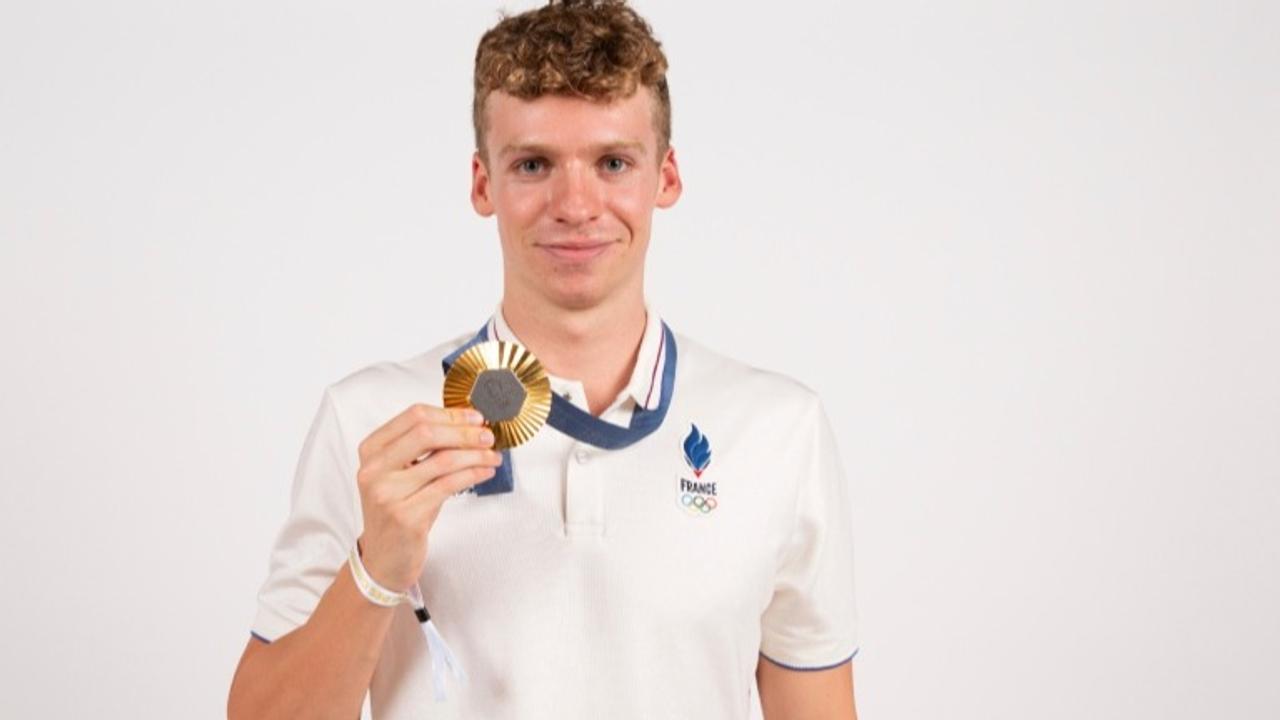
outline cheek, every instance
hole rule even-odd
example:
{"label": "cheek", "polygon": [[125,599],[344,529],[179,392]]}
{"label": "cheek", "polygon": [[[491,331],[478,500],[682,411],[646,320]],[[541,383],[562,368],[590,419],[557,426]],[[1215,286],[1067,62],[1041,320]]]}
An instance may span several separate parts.
{"label": "cheek", "polygon": [[646,227],[653,205],[653,197],[642,189],[629,189],[625,192],[621,192],[614,195],[610,204],[613,214],[623,223],[634,231]]}
{"label": "cheek", "polygon": [[613,217],[630,229],[632,234],[638,233],[649,227],[649,209],[651,204],[647,204],[642,197],[627,196],[618,198],[612,205]]}
{"label": "cheek", "polygon": [[534,188],[506,188],[495,204],[500,223],[504,227],[520,230],[536,223],[545,204],[545,194]]}

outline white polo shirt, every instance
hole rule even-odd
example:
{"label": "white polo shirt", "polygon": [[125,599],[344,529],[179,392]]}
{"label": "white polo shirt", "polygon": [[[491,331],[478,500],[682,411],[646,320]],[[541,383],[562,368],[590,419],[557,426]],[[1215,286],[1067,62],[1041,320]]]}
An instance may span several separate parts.
{"label": "white polo shirt", "polygon": [[[447,500],[431,531],[429,551],[420,583],[430,613],[470,678],[465,686],[450,682],[447,702],[434,702],[427,646],[410,605],[398,607],[372,679],[369,698],[374,718],[759,718],[753,675],[761,656],[793,669],[820,669],[845,662],[857,653],[850,512],[846,481],[826,413],[816,393],[784,375],[747,366],[674,332],[674,388],[661,426],[635,443],[613,451],[596,448],[547,425],[530,441],[510,451],[514,487],[508,492],[460,495]],[[416,401],[441,405],[442,359],[474,337],[470,331],[408,360],[369,365],[328,386],[304,444],[293,483],[291,512],[275,543],[251,631],[262,640],[273,640],[304,624],[362,532],[356,445],[368,434]],[[626,427],[635,407],[659,408],[668,346],[661,321],[651,302],[632,379],[599,419]],[[586,398],[580,381],[550,376],[552,390],[585,411]],[[485,328],[490,339],[516,340],[498,306]]]}

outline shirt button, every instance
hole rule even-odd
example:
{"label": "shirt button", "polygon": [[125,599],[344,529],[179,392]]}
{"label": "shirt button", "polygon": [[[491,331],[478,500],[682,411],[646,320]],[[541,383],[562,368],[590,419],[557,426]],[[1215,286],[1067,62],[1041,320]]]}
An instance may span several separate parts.
{"label": "shirt button", "polygon": [[588,451],[580,449],[575,452],[574,456],[577,462],[581,464],[585,463],[590,459],[590,454]]}

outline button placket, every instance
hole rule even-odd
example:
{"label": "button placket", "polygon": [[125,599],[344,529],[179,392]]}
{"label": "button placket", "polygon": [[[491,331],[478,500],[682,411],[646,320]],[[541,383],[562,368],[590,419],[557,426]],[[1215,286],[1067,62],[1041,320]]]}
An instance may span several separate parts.
{"label": "button placket", "polygon": [[597,473],[597,463],[592,462],[594,453],[586,447],[578,446],[571,451],[571,460],[566,467],[566,513],[565,530],[567,536],[599,536],[603,534],[603,486]]}

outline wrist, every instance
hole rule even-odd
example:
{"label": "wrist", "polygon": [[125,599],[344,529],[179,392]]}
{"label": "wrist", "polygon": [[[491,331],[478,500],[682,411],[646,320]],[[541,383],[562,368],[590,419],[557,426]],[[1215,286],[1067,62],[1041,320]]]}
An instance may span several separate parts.
{"label": "wrist", "polygon": [[362,562],[362,549],[357,539],[356,545],[349,554],[348,563],[352,577],[358,589],[366,599],[375,604],[384,607],[392,607],[410,601],[408,593],[389,589],[377,582],[369,573]]}

